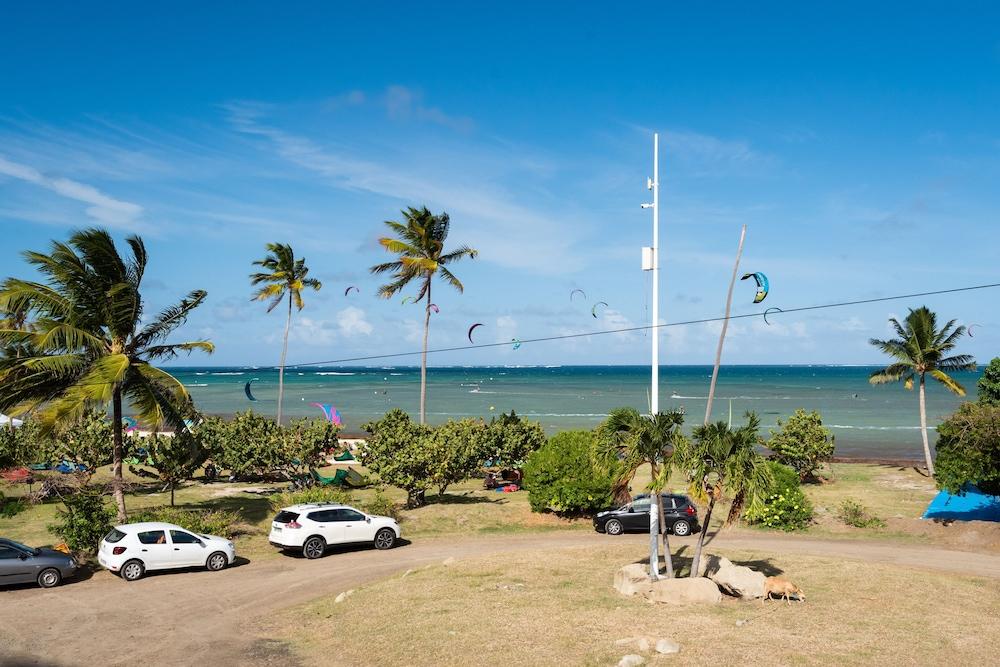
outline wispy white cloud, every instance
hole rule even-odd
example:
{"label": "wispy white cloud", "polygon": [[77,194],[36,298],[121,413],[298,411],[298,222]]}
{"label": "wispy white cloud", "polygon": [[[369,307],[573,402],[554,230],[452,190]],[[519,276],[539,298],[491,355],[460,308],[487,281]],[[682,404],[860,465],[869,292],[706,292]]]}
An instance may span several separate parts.
{"label": "wispy white cloud", "polygon": [[371,323],[367,320],[365,311],[360,308],[354,306],[350,306],[337,313],[337,325],[340,335],[347,338],[359,336],[365,336],[369,335],[373,332],[374,328]]}
{"label": "wispy white cloud", "polygon": [[47,175],[31,166],[12,161],[0,156],[0,175],[16,179],[45,189],[62,197],[86,204],[85,213],[95,221],[113,227],[129,229],[135,229],[143,212],[143,207],[134,203],[117,199],[102,192],[93,186],[63,177]]}
{"label": "wispy white cloud", "polygon": [[414,120],[428,122],[443,126],[461,132],[470,132],[474,127],[474,123],[470,118],[447,114],[439,108],[424,105],[422,92],[405,86],[393,85],[387,88],[382,98],[383,103],[390,118],[401,120]]}

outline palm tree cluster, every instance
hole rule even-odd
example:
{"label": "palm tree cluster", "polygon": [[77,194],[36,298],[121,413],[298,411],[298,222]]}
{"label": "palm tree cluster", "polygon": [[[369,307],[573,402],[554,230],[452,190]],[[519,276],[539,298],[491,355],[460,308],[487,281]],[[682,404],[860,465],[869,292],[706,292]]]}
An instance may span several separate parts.
{"label": "palm tree cluster", "polygon": [[166,340],[206,298],[206,291],[194,290],[181,300],[145,321],[141,285],[148,257],[143,242],[136,235],[125,239],[131,253],[123,258],[106,230],[88,229],[74,233],[67,242],[53,242],[49,253],[24,252],[25,260],[41,274],[42,281],[7,278],[0,286],[0,312],[21,314],[0,330],[0,348],[17,348],[18,354],[0,356],[0,411],[20,415],[31,412],[44,429],[51,430],[58,423],[81,418],[88,409],[112,407],[114,495],[120,520],[124,520],[126,512],[122,479],[123,403],[128,400],[146,424],[184,428],[184,420],[194,414],[193,405],[183,384],[152,363],[197,350],[211,353],[215,347],[206,339],[172,344]]}

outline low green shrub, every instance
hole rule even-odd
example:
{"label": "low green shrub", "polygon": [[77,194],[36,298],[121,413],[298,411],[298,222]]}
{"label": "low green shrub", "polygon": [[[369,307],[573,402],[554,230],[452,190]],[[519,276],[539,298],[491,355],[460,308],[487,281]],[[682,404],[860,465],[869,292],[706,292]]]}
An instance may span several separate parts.
{"label": "low green shrub", "polygon": [[765,497],[763,505],[758,510],[748,509],[743,516],[749,523],[785,531],[792,531],[805,529],[813,519],[813,507],[800,488],[800,480],[798,472],[792,467],[769,460],[768,465],[771,471],[773,481]]}
{"label": "low green shrub", "polygon": [[111,506],[107,503],[105,495],[89,489],[63,498],[64,507],[57,510],[55,523],[49,525],[48,530],[63,540],[73,552],[87,554],[95,553],[102,538],[110,531],[115,514]]}
{"label": "low green shrub", "polygon": [[844,499],[835,516],[847,525],[858,528],[882,528],[886,525],[884,520],[870,513],[868,509],[859,502],[852,499]]}
{"label": "low green shrub", "polygon": [[178,525],[194,533],[214,535],[231,539],[239,535],[255,532],[254,528],[246,523],[238,513],[224,510],[191,510],[172,507],[158,507],[140,510],[131,514],[129,518],[130,522],[164,522]]}
{"label": "low green shrub", "polygon": [[580,430],[562,432],[554,436],[544,445],[530,455],[524,470],[524,486],[529,492],[529,501],[533,511],[538,512],[549,510],[566,514],[585,514],[610,507],[613,503],[612,488],[617,470],[611,469],[619,464],[604,465],[599,461],[593,432]]}
{"label": "low green shrub", "polygon": [[399,507],[387,496],[382,488],[376,488],[372,498],[364,502],[362,508],[367,513],[376,515],[387,516],[399,520],[400,516]]}
{"label": "low green shrub", "polygon": [[341,488],[321,487],[313,487],[292,492],[287,491],[271,496],[270,501],[271,510],[276,512],[285,507],[299,504],[318,503],[328,503],[349,505],[359,509],[369,514],[387,516],[398,520],[400,516],[398,507],[384,492],[383,488],[377,488],[371,498],[367,500],[363,500],[354,496],[351,492]]}

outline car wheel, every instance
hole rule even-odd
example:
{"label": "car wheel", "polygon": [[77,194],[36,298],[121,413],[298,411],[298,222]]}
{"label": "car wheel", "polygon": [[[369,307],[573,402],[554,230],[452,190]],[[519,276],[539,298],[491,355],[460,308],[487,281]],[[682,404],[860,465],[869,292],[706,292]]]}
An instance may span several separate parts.
{"label": "car wheel", "polygon": [[140,560],[130,560],[123,565],[120,571],[120,575],[123,580],[131,582],[140,579],[144,574],[144,566]]}
{"label": "car wheel", "polygon": [[677,536],[686,536],[690,534],[691,530],[690,524],[685,520],[678,520],[673,524],[672,529],[673,534]]}
{"label": "car wheel", "polygon": [[624,532],[622,523],[615,519],[611,519],[606,523],[605,528],[605,532],[610,535],[620,535]]}
{"label": "car wheel", "polygon": [[57,569],[49,568],[44,570],[38,575],[37,582],[40,587],[45,588],[51,588],[57,586],[61,581],[61,574]]}
{"label": "car wheel", "polygon": [[315,559],[320,558],[324,554],[326,546],[325,540],[322,537],[314,536],[307,539],[303,546],[303,555],[309,559]]}
{"label": "car wheel", "polygon": [[218,571],[224,569],[228,564],[227,556],[222,552],[213,552],[208,558],[206,562],[206,568],[210,571]]}
{"label": "car wheel", "polygon": [[383,528],[377,532],[374,539],[374,543],[377,549],[382,550],[386,550],[391,548],[395,545],[396,537],[395,532],[389,528]]}

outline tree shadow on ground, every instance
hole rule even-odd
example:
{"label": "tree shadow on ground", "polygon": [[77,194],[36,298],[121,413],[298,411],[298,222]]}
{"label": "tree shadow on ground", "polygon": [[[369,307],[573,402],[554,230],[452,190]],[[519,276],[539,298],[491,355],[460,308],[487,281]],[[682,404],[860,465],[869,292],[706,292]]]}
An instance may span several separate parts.
{"label": "tree shadow on ground", "polygon": [[[749,559],[731,559],[730,561],[735,565],[748,567],[766,576],[778,576],[785,571],[773,563],[773,558]],[[693,549],[689,557],[689,545],[685,545],[673,552],[672,559],[675,577],[687,577],[691,571],[693,559]],[[702,552],[702,563],[712,567],[713,554]],[[648,565],[648,558],[638,558],[633,562],[637,564]],[[665,571],[661,552],[660,572]],[[662,549],[662,542],[660,548]]]}
{"label": "tree shadow on ground", "polygon": [[491,498],[481,495],[473,495],[472,492],[466,492],[462,494],[456,494],[446,493],[442,495],[433,495],[427,497],[427,505],[435,504],[446,505],[481,504],[485,503],[490,504],[504,504],[508,499],[500,497],[496,498]]}

